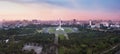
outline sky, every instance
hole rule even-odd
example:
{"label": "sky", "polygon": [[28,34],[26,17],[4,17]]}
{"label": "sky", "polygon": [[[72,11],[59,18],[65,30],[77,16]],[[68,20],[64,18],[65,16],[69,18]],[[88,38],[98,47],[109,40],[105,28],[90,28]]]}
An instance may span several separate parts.
{"label": "sky", "polygon": [[34,19],[43,20],[58,20],[60,18],[63,20],[77,19],[80,20],[88,20],[90,19],[97,20],[101,19],[106,20],[120,20],[120,0],[0,0],[0,20],[25,20],[23,19],[30,20]]}

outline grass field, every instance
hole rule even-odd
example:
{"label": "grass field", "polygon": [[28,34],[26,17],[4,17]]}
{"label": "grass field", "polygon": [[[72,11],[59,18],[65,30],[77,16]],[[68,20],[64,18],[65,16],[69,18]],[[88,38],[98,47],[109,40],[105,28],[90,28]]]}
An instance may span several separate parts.
{"label": "grass field", "polygon": [[59,34],[59,39],[62,40],[66,39],[66,38],[63,34]]}
{"label": "grass field", "polygon": [[[75,32],[73,28],[69,27],[63,27],[63,28],[66,33],[70,33]],[[56,27],[49,27],[44,30],[46,30],[50,33],[55,33],[56,31]],[[76,30],[76,32],[77,32],[77,31]]]}

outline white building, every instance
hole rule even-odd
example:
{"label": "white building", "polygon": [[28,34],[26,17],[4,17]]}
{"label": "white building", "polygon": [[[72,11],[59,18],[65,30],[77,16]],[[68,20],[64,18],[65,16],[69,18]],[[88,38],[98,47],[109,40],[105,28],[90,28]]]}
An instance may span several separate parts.
{"label": "white building", "polygon": [[110,27],[115,28],[120,28],[120,25],[114,24],[116,25],[110,25]]}
{"label": "white building", "polygon": [[89,24],[90,27],[92,25],[92,21],[90,19]]}
{"label": "white building", "polygon": [[100,28],[100,24],[98,23],[94,25],[89,26],[92,28]]}
{"label": "white building", "polygon": [[106,27],[109,27],[109,23],[107,22],[103,22],[99,23]]}

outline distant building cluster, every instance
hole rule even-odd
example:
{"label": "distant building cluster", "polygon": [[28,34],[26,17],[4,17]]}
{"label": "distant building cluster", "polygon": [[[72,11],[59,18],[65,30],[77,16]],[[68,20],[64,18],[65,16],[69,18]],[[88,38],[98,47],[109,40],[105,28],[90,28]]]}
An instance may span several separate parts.
{"label": "distant building cluster", "polygon": [[101,29],[120,29],[120,21],[112,21],[110,20],[106,21],[98,20],[100,21],[93,20],[89,20],[89,28],[96,29],[94,28]]}
{"label": "distant building cluster", "polygon": [[[120,29],[120,21],[116,21],[106,20],[91,20],[81,21],[74,19],[73,20],[63,21],[61,19],[61,25],[76,25],[85,27],[93,29]],[[59,20],[53,21],[48,21],[34,20],[30,20],[32,21],[27,20],[23,20],[21,21],[17,20],[15,21],[4,21],[0,22],[0,28],[4,29],[15,28],[24,27],[32,24],[35,25],[59,25],[59,22],[58,24]]]}

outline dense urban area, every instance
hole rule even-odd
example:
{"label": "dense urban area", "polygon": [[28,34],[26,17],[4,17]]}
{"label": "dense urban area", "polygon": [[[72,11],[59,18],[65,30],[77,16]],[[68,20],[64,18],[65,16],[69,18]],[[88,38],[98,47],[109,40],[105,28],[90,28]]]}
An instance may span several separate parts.
{"label": "dense urban area", "polygon": [[120,21],[104,20],[95,20],[81,21],[74,19],[72,20],[64,21],[60,20],[54,21],[48,21],[34,20],[28,21],[30,20],[16,21],[7,21],[3,20],[0,24],[0,54],[120,54]]}

